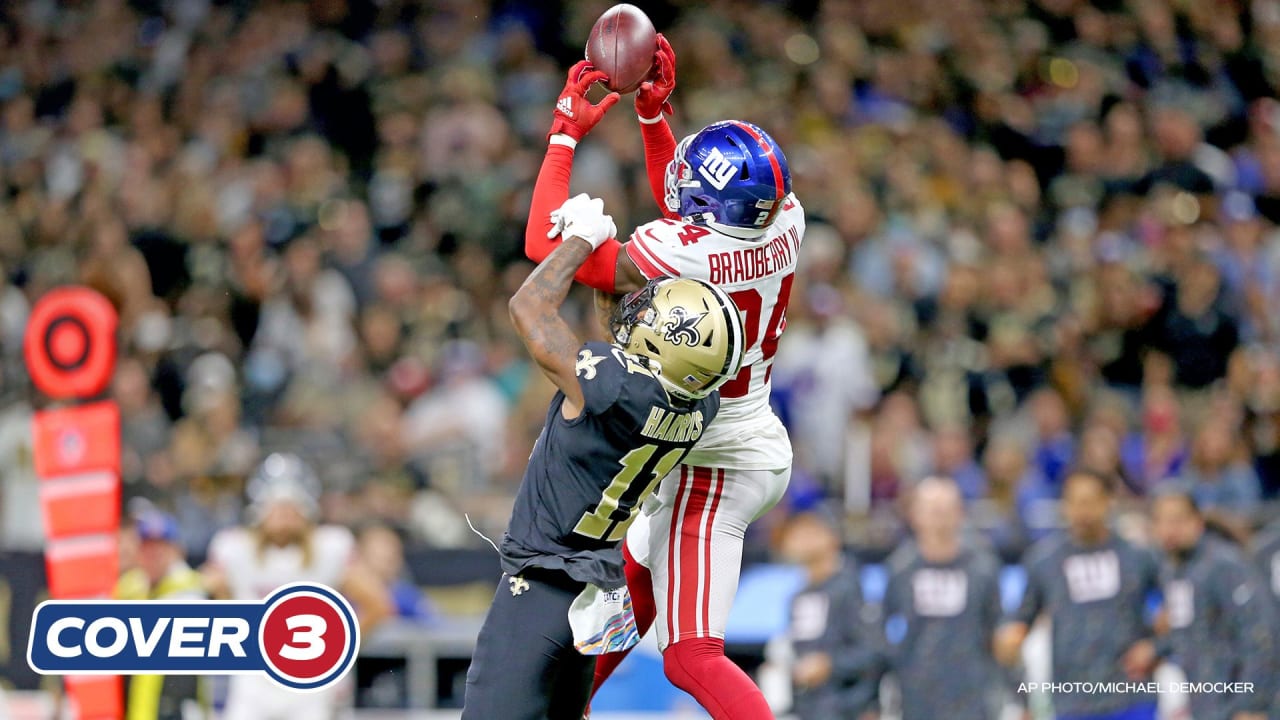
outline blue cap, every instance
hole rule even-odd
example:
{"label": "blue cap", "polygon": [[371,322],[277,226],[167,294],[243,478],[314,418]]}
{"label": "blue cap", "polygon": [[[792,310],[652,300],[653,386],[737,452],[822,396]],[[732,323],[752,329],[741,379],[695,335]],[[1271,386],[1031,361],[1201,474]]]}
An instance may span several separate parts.
{"label": "blue cap", "polygon": [[138,534],[142,541],[163,541],[173,543],[179,542],[179,527],[177,521],[169,514],[157,511],[150,511],[138,516],[136,520]]}

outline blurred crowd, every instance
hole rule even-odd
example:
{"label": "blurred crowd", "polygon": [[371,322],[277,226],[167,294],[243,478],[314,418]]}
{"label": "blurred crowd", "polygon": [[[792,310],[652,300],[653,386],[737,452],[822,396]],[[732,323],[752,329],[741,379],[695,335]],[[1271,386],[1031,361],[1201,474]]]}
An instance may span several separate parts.
{"label": "blurred crowd", "polygon": [[[810,223],[775,374],[775,400],[797,447],[791,508],[833,497],[871,516],[896,517],[898,498],[931,472],[952,475],[999,547],[1012,553],[1054,525],[1064,471],[1080,463],[1121,477],[1125,495],[1140,498],[1173,478],[1192,485],[1198,502],[1244,530],[1280,488],[1280,109],[1280,3],[1275,0],[819,0],[775,2],[669,0],[641,3],[678,52],[677,136],[726,116],[755,121],[784,147]],[[55,284],[83,282],[104,292],[120,310],[120,364],[110,394],[123,408],[126,492],[173,510],[192,549],[239,516],[243,476],[266,451],[288,449],[310,457],[324,476],[326,519],[352,524],[382,521],[424,544],[474,544],[462,514],[499,533],[552,389],[530,366],[507,321],[506,300],[528,271],[520,240],[555,96],[605,0],[530,3],[516,0],[32,0],[0,4],[0,407],[0,455],[20,458],[17,428],[35,401],[20,363],[22,326],[32,303]],[[653,218],[638,129],[625,100],[578,149],[575,184],[603,197],[621,229]],[[21,521],[21,462],[3,462],[8,539]],[[568,311],[588,334],[589,295],[578,293]]]}

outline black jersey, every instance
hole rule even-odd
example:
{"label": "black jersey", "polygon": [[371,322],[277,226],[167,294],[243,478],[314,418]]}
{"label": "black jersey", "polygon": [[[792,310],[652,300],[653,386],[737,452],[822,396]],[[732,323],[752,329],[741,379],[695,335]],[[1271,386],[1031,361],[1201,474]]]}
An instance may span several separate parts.
{"label": "black jersey", "polygon": [[619,545],[642,501],[649,496],[663,476],[681,462],[719,410],[719,393],[692,403],[673,402],[653,372],[614,345],[588,341],[579,352],[575,371],[584,396],[583,414],[569,421],[560,413],[565,395],[558,391],[550,404],[543,429],[530,458],[501,547],[503,570],[513,576],[530,567],[564,570],[573,579],[611,589],[625,585]]}

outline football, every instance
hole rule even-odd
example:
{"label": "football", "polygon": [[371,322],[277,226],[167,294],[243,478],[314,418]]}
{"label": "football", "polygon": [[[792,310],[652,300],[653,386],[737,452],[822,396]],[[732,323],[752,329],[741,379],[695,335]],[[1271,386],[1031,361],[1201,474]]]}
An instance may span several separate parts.
{"label": "football", "polygon": [[591,30],[586,47],[586,59],[597,69],[606,73],[609,79],[604,82],[607,89],[624,94],[635,91],[649,76],[654,67],[657,47],[656,31],[652,22],[645,13],[634,5],[623,3],[614,6],[601,15]]}

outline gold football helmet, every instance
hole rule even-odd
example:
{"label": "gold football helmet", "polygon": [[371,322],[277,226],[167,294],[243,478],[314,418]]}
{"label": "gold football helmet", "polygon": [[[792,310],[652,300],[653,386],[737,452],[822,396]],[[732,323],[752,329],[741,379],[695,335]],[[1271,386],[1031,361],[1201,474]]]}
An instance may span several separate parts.
{"label": "gold football helmet", "polygon": [[697,399],[706,397],[739,372],[745,350],[743,322],[736,306],[724,291],[704,281],[684,278],[665,278],[649,282],[645,287],[627,295],[618,303],[610,322],[610,331],[615,341],[628,353],[645,358],[668,392],[683,399]]}

